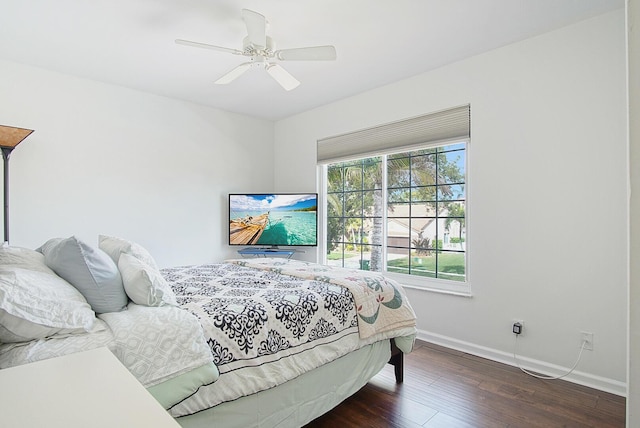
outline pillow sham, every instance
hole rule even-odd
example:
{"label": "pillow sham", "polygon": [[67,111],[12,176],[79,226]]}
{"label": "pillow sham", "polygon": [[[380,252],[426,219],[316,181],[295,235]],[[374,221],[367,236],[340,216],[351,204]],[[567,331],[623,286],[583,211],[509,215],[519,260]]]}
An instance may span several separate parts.
{"label": "pillow sham", "polygon": [[104,235],[99,235],[99,248],[108,254],[114,262],[117,264],[122,253],[127,253],[149,265],[152,268],[158,270],[158,266],[156,262],[149,252],[143,247],[137,243],[116,237]]}
{"label": "pillow sham", "polygon": [[44,254],[46,264],[57,274],[79,290],[96,313],[118,312],[125,309],[129,299],[126,294],[118,268],[108,255],[101,250],[95,249],[77,238],[73,236],[66,239],[54,238],[40,247]]}
{"label": "pillow sham", "polygon": [[147,306],[159,306],[168,305],[177,306],[176,298],[174,292],[158,270],[153,268],[135,257],[127,253],[122,253],[119,258],[118,265],[123,281],[124,287],[127,294],[130,299],[137,304]]}
{"label": "pillow sham", "polygon": [[93,328],[96,321],[95,313],[80,292],[64,280],[54,274],[12,266],[0,266],[0,342],[7,343],[24,342],[56,335],[78,334],[88,332]]}
{"label": "pillow sham", "polygon": [[35,250],[18,247],[12,247],[5,244],[0,246],[0,266],[10,266],[19,267],[51,274],[55,274],[45,263],[43,254]]}

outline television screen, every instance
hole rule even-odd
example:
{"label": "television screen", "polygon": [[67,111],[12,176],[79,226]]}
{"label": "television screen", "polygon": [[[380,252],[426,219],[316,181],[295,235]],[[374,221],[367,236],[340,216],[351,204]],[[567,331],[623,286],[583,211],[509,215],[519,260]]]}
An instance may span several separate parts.
{"label": "television screen", "polygon": [[234,245],[275,247],[280,246],[317,246],[317,193],[280,193],[276,194],[229,194],[229,244]]}

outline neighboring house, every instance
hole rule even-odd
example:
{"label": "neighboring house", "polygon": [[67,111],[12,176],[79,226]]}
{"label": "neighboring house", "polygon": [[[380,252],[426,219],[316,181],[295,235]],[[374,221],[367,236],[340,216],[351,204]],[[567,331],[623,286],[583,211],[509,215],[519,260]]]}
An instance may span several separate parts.
{"label": "neighboring house", "polygon": [[[409,219],[409,205],[397,205],[389,216],[387,228],[387,245],[390,247],[415,247],[415,241],[428,237],[431,247],[435,245],[434,241],[436,238],[442,241],[442,249],[466,250],[465,241],[466,229],[457,221],[453,221],[447,226],[445,218],[435,219],[435,209],[426,205],[414,205],[412,209],[413,218]],[[389,248],[388,252],[399,254],[406,252],[399,249]],[[452,243],[452,238],[461,238],[463,242],[457,243],[458,239],[454,239],[455,243]]]}

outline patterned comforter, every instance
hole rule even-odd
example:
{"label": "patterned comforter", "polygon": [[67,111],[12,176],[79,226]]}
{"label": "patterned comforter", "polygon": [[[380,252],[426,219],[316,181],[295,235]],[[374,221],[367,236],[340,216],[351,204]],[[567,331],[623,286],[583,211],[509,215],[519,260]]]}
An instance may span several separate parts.
{"label": "patterned comforter", "polygon": [[[415,318],[399,287],[395,291],[372,285],[371,293],[363,293],[361,286],[355,293],[336,280],[332,282],[316,271],[311,277],[295,276],[285,273],[282,259],[274,259],[270,266],[261,258],[259,265],[243,266],[244,261],[163,269],[162,273],[174,290],[179,304],[198,318],[220,374],[219,379],[212,385],[201,387],[198,393],[170,409],[172,416],[182,416],[276,386],[374,341],[415,332]],[[371,294],[378,305],[389,292],[397,299],[392,304],[405,318],[401,323],[395,317],[381,317],[393,321],[386,328],[382,322],[380,333],[367,328],[364,335],[359,327],[366,323],[363,310],[370,311],[370,304],[354,301],[354,295]],[[311,264],[304,266],[307,271],[322,265]],[[368,321],[373,320],[366,311]],[[373,313],[381,314],[380,308]]]}
{"label": "patterned comforter", "polygon": [[347,288],[354,298],[358,316],[360,338],[365,339],[379,333],[405,327],[414,327],[416,319],[415,314],[399,284],[377,272],[373,272],[322,265],[308,262],[288,259],[261,258],[248,261],[243,259],[228,261],[241,265],[281,273],[299,278],[329,283]]}

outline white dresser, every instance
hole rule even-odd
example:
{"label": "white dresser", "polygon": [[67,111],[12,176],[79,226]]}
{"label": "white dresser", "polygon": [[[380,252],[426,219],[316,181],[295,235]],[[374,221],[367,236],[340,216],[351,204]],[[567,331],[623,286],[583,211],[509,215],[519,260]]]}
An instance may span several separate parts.
{"label": "white dresser", "polygon": [[180,427],[177,423],[106,347],[37,362],[7,369],[0,370],[0,424],[3,428],[56,427],[65,428],[86,427],[97,428],[106,427],[121,428],[125,427],[138,428],[173,428]]}

